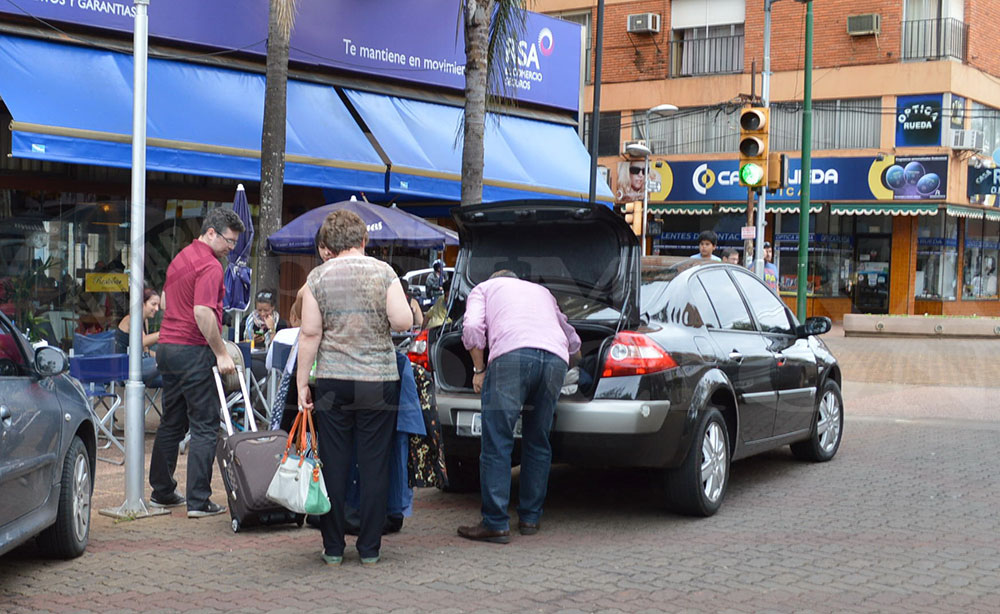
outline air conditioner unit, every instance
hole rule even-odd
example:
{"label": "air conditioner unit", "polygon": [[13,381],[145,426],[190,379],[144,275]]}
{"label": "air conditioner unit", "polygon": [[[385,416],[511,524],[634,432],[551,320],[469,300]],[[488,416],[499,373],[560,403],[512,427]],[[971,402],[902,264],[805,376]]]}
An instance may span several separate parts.
{"label": "air conditioner unit", "polygon": [[627,32],[637,34],[651,34],[660,32],[661,16],[656,13],[640,13],[638,14],[631,14],[627,16]]}
{"label": "air conditioner unit", "polygon": [[628,151],[631,146],[636,145],[646,147],[646,141],[642,139],[638,140],[628,140],[623,143],[621,152],[623,156],[630,157],[630,155]]}
{"label": "air conditioner unit", "polygon": [[976,130],[951,130],[950,148],[958,150],[964,150],[983,151],[985,147],[985,137],[984,132]]}
{"label": "air conditioner unit", "polygon": [[869,14],[864,14],[849,16],[847,18],[847,33],[852,36],[875,35],[880,34],[881,17],[880,14],[873,13]]}

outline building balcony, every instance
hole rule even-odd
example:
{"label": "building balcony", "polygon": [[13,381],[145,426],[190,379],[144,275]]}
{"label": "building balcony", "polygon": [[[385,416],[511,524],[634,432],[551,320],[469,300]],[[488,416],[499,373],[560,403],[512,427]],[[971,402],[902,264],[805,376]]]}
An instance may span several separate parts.
{"label": "building balcony", "polygon": [[742,73],[744,69],[744,34],[685,40],[670,40],[670,78],[681,77]]}
{"label": "building balcony", "polygon": [[968,25],[956,19],[950,18],[941,19],[909,20],[902,22],[902,60],[928,60],[955,59],[965,63],[967,59]]}

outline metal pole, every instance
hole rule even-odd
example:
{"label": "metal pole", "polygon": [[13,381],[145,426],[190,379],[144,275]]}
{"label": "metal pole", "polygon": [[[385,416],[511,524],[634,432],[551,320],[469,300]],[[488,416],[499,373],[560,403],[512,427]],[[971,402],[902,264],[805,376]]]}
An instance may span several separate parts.
{"label": "metal pole", "polygon": [[602,71],[603,27],[604,15],[604,0],[598,0],[598,6],[594,76],[593,89],[593,103],[590,136],[590,168],[589,201],[594,202],[596,198],[597,166],[598,154],[600,103]]}
{"label": "metal pole", "polygon": [[806,317],[806,298],[807,288],[809,213],[811,190],[811,145],[812,123],[812,75],[813,53],[813,9],[812,2],[808,0],[806,13],[804,67],[804,89],[802,135],[801,182],[800,198],[798,260],[797,267],[797,315],[800,321],[804,321]]}
{"label": "metal pole", "polygon": [[[771,40],[772,6],[775,0],[765,0],[764,7],[765,11],[764,34],[764,52],[762,76],[762,100],[764,108],[769,107],[770,99],[771,53]],[[767,190],[765,176],[765,187],[761,190],[758,200],[756,219],[754,261],[754,273],[763,280],[764,272],[764,254],[763,250],[764,234],[764,228],[766,217]],[[768,122],[768,130],[770,130],[770,122]]]}
{"label": "metal pole", "polygon": [[125,436],[125,502],[118,508],[99,511],[105,515],[121,518],[135,518],[151,515],[143,500],[144,454],[144,409],[145,391],[142,374],[143,294],[144,264],[146,139],[147,101],[148,9],[149,0],[134,0],[135,9],[133,60],[134,64],[133,85],[132,170],[129,283],[130,300],[129,355],[129,376],[125,388],[126,397]]}
{"label": "metal pole", "polygon": [[646,222],[648,202],[649,186],[649,166],[650,155],[648,152],[645,157],[644,188],[642,214],[640,217],[640,224],[641,234],[640,238],[641,256],[646,256]]}

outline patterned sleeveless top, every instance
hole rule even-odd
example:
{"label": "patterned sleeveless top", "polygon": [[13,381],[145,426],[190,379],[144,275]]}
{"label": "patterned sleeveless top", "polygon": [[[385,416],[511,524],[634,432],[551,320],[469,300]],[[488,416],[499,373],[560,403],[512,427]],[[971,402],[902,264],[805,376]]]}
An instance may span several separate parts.
{"label": "patterned sleeveless top", "polygon": [[387,263],[365,256],[349,256],[331,259],[311,271],[307,279],[307,283],[319,306],[323,322],[323,331],[317,358],[316,378],[360,381],[393,381],[399,379],[386,307],[386,294],[390,284],[398,277]]}

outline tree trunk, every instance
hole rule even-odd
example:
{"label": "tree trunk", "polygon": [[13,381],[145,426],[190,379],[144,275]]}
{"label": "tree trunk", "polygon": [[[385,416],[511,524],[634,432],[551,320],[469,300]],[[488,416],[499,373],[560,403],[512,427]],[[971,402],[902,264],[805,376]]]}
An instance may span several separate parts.
{"label": "tree trunk", "polygon": [[266,251],[266,238],[281,228],[283,204],[282,200],[286,139],[287,78],[291,27],[294,20],[295,0],[270,0],[266,69],[266,82],[262,131],[260,201],[258,224],[256,229],[254,251],[256,255],[255,276],[257,289],[269,288],[278,289],[278,256]]}
{"label": "tree trunk", "polygon": [[490,17],[493,13],[494,0],[465,0],[465,25],[464,29],[466,58],[465,77],[465,110],[463,128],[462,177],[461,186],[461,206],[482,203],[483,193],[484,145],[488,67],[487,59],[489,36]]}

